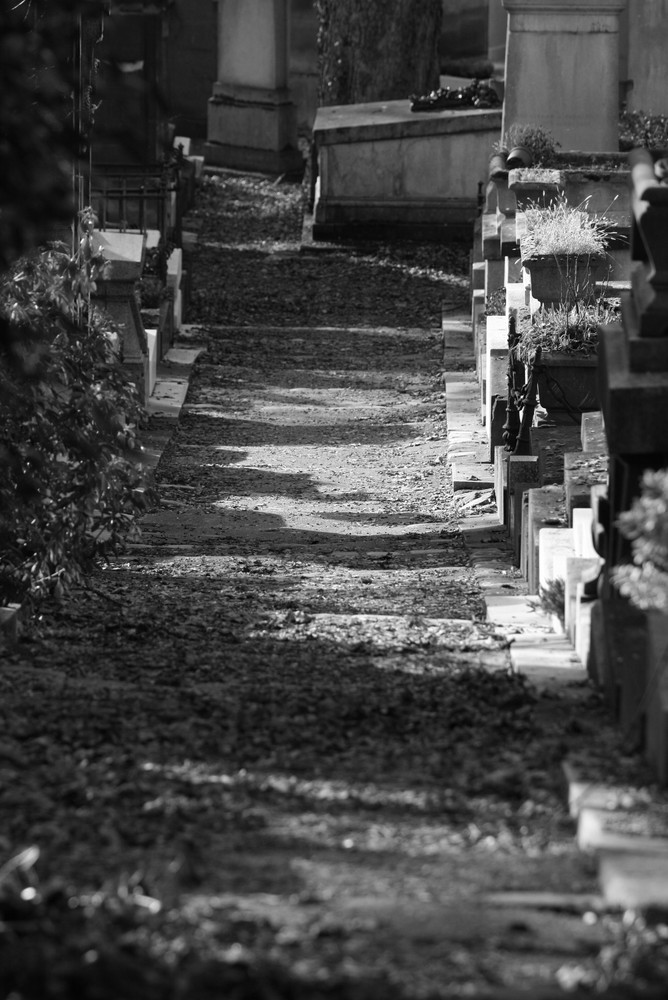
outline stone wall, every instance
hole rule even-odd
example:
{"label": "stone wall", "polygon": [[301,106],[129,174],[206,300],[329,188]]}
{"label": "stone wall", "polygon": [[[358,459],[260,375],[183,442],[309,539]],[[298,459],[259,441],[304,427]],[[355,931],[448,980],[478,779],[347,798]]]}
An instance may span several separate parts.
{"label": "stone wall", "polygon": [[216,4],[208,0],[175,0],[169,15],[169,32],[166,42],[166,99],[171,120],[175,123],[175,134],[198,138],[206,136],[207,106],[217,74],[217,17]]}
{"label": "stone wall", "polygon": [[660,114],[668,114],[668,0],[627,0],[628,39],[626,49],[626,64],[622,69],[622,79],[629,108]]}

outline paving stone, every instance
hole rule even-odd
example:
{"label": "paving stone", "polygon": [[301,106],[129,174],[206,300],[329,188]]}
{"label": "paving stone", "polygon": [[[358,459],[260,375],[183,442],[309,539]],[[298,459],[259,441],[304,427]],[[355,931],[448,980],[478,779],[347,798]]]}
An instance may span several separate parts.
{"label": "paving stone", "polygon": [[651,855],[640,855],[617,852],[602,855],[599,862],[599,883],[606,903],[625,909],[636,909],[650,907],[668,908],[668,858]]}

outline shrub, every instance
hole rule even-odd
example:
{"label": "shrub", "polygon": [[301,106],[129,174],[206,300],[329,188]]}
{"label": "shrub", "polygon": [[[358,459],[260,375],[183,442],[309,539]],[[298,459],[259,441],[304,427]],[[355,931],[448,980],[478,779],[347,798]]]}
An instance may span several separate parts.
{"label": "shrub", "polygon": [[631,542],[632,564],[615,567],[612,572],[612,578],[615,585],[636,606],[644,610],[653,609],[668,613],[668,468],[657,471],[647,470],[643,475],[640,494],[634,501],[630,509],[619,516],[618,525],[622,535]]}
{"label": "shrub", "polygon": [[560,145],[549,131],[538,125],[528,124],[512,124],[501,141],[502,147],[508,149],[519,146],[524,147],[530,151],[534,166],[544,166],[549,164],[557,149]]}
{"label": "shrub", "polygon": [[624,110],[620,116],[619,129],[619,143],[621,151],[639,147],[661,150],[668,148],[668,115],[657,114],[653,115],[641,110]]}
{"label": "shrub", "polygon": [[10,330],[13,351],[0,359],[0,471],[0,603],[51,592],[60,597],[68,585],[80,579],[87,564],[96,555],[115,548],[131,528],[136,507],[141,504],[138,432],[144,417],[138,394],[122,367],[118,354],[119,338],[109,319],[91,304],[91,292],[103,261],[93,253],[91,239],[93,220],[90,212],[82,214],[82,243],[73,258],[61,244],[36,252],[18,261],[0,285],[0,318]]}

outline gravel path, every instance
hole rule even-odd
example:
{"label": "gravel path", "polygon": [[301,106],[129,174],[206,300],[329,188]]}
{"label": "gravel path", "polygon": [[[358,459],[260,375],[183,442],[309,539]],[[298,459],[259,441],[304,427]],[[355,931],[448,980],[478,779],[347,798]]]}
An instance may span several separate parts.
{"label": "gravel path", "polygon": [[[142,520],[140,538],[93,578],[90,588],[65,606],[48,608],[2,672],[2,724],[11,783],[0,794],[0,826],[6,847],[43,844],[43,877],[60,876],[90,890],[125,873],[142,896],[163,902],[150,939],[140,935],[142,963],[196,969],[188,997],[440,997],[538,994],[566,961],[585,961],[601,945],[602,929],[569,912],[490,905],[490,892],[546,890],[586,896],[596,890],[593,867],[577,852],[560,785],[559,766],[566,745],[588,740],[601,717],[594,698],[589,723],[577,719],[570,700],[538,696],[509,669],[505,640],[483,621],[483,603],[457,525],[457,507],[446,463],[447,417],[439,375],[441,305],[462,302],[468,265],[464,249],[421,246],[333,249],[309,256],[298,251],[299,190],[233,174],[207,183],[191,221],[201,237],[193,274],[193,336],[206,340],[177,430],[158,467],[158,501]],[[230,992],[209,992],[204,968]]]}

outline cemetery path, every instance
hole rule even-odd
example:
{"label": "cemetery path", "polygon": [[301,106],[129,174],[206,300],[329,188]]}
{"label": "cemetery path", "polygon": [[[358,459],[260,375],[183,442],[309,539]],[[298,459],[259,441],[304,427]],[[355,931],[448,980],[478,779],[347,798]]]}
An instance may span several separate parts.
{"label": "cemetery path", "polygon": [[[549,996],[560,967],[590,962],[607,936],[602,922],[582,920],[596,890],[594,867],[577,852],[558,770],[565,751],[585,744],[601,724],[601,706],[581,693],[540,696],[509,670],[506,640],[483,622],[483,603],[457,524],[457,509],[446,465],[447,421],[439,379],[439,317],[444,288],[455,298],[464,266],[425,279],[413,309],[396,304],[388,311],[386,270],[426,272],[429,248],[381,252],[379,287],[373,288],[372,251],[366,251],[362,286],[347,251],[279,257],[280,281],[245,277],[231,246],[217,252],[209,233],[216,218],[209,205],[199,253],[208,258],[194,296],[208,348],[199,360],[179,425],[157,471],[158,499],[142,520],[140,540],[94,575],[87,589],[62,606],[46,608],[1,672],[0,843],[4,852],[34,844],[42,853],[24,860],[25,880],[38,868],[42,886],[75,885],[81,902],[60,912],[64,928],[87,914],[87,937],[76,923],[66,955],[93,997],[229,998],[416,998]],[[296,322],[307,273],[320,268],[314,326]],[[324,284],[348,290],[338,310],[324,296]],[[242,182],[226,181],[222,211]],[[229,305],[239,279],[247,294]]]}

